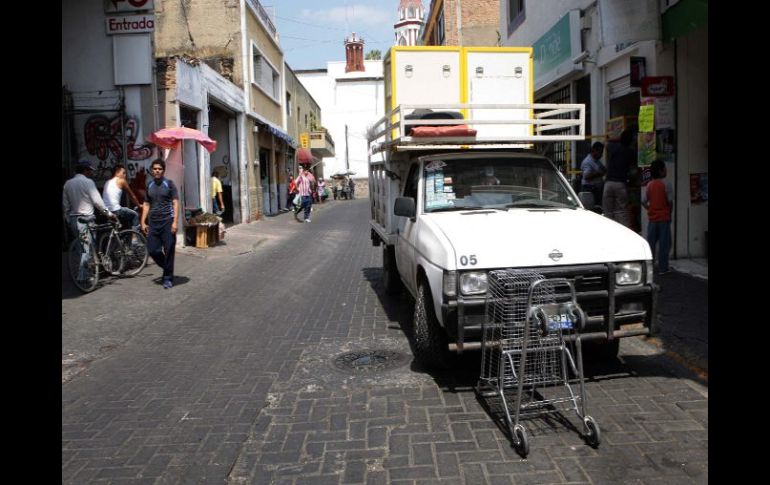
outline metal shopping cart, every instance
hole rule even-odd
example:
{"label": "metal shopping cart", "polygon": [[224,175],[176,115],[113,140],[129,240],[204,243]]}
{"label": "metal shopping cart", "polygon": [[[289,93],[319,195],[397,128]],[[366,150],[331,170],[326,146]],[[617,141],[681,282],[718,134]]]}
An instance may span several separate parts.
{"label": "metal shopping cart", "polygon": [[586,316],[577,304],[574,287],[570,281],[563,278],[547,279],[539,273],[528,270],[496,270],[489,273],[485,320],[482,329],[482,355],[480,376],[476,389],[477,393],[484,398],[500,399],[512,444],[524,458],[529,454],[527,431],[519,420],[549,413],[559,413],[566,410],[574,410],[585,428],[585,437],[592,446],[599,446],[600,432],[596,421],[585,413],[585,396],[580,331],[585,324]]}

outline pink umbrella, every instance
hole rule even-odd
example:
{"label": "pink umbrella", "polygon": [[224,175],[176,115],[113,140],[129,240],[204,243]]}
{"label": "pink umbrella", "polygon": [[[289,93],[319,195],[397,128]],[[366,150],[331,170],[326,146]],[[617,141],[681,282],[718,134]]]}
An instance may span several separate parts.
{"label": "pink umbrella", "polygon": [[216,150],[217,142],[198,130],[186,127],[169,127],[157,131],[151,134],[148,138],[149,141],[163,148],[176,148],[182,139],[191,139],[198,142],[210,153]]}
{"label": "pink umbrella", "polygon": [[310,150],[306,148],[300,148],[297,153],[297,159],[298,163],[303,164],[308,164],[313,163],[313,156]]}

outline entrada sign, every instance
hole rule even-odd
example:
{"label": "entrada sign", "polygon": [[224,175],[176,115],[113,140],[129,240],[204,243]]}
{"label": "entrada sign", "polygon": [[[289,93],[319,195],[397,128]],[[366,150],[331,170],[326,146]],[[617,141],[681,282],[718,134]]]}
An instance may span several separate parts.
{"label": "entrada sign", "polygon": [[154,31],[154,15],[138,15],[134,16],[125,16],[109,17],[105,19],[107,35],[118,34],[146,33]]}

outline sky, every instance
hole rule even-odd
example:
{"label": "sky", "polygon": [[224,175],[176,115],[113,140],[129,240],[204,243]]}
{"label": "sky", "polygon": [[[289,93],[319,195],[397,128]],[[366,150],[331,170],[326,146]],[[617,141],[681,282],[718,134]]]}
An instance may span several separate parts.
{"label": "sky", "polygon": [[[393,45],[395,36],[393,26],[397,19],[399,0],[259,0],[265,8],[274,12],[274,17],[285,59],[293,70],[325,68],[328,61],[345,61],[344,38],[353,32],[364,39],[364,53],[377,48],[383,53]],[[423,5],[428,5],[428,1],[423,0]]]}

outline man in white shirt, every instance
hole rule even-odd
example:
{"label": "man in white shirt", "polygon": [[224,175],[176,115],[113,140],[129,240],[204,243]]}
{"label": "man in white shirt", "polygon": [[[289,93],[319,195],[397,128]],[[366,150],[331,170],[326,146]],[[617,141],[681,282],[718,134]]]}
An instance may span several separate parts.
{"label": "man in white shirt", "polygon": [[134,229],[139,229],[139,216],[136,211],[121,206],[121,202],[123,191],[126,190],[131,201],[138,207],[142,206],[130,187],[126,179],[126,168],[121,164],[116,164],[113,169],[113,177],[105,183],[102,194],[107,209],[117,215],[124,225],[130,225]]}

